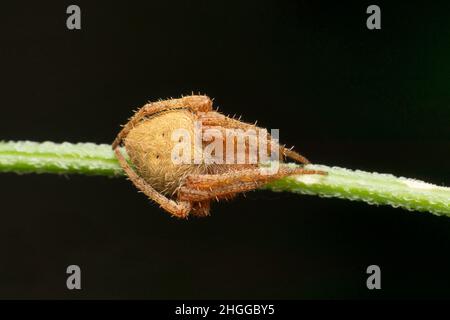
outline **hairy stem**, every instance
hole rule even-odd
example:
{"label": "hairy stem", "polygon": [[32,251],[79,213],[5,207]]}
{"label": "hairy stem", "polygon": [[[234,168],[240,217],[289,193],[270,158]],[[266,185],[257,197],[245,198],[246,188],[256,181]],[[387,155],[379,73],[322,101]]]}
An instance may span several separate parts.
{"label": "hairy stem", "polygon": [[417,180],[402,177],[398,177],[388,174],[372,173],[356,170],[357,171],[336,167],[330,167],[322,165],[309,165],[305,168],[316,170],[321,170],[327,172],[327,175],[310,175],[292,176],[281,179],[268,184],[264,188],[274,191],[284,191],[312,195],[318,195],[322,197],[334,197],[357,201],[363,201],[369,204],[380,205],[390,205],[394,207],[400,207],[412,211],[422,211],[429,212],[439,215],[445,215],[450,216],[450,188],[438,186]]}
{"label": "hairy stem", "polygon": [[[440,215],[450,216],[450,188],[437,186],[420,181],[386,174],[371,173],[321,165],[309,165],[305,168],[325,171],[327,175],[312,175],[290,176],[265,185],[264,189],[330,197],[336,197],[351,200],[363,201],[370,204],[389,205],[415,211],[425,211]],[[104,144],[82,143],[77,144],[45,142],[41,143],[24,141],[20,142],[0,142],[0,172],[31,173],[82,174],[89,175],[122,176],[123,173],[109,145]]]}
{"label": "hairy stem", "polygon": [[20,141],[18,142],[0,142],[0,172],[31,173],[81,174],[90,175],[104,175],[108,176],[123,175],[122,170],[118,164],[110,145],[103,144],[83,143],[74,144],[65,142],[60,144],[51,142],[45,142],[41,143],[26,141]]}

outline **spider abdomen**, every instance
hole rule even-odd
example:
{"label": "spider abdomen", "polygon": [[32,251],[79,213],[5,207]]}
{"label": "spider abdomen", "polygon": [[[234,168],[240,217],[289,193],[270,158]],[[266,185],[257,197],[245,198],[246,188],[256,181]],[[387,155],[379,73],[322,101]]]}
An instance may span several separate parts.
{"label": "spider abdomen", "polygon": [[[159,192],[167,194],[172,194],[177,188],[182,180],[189,174],[198,173],[202,173],[203,166],[194,165],[192,152],[190,163],[176,164],[172,158],[174,147],[179,141],[173,140],[175,130],[182,130],[193,137],[194,133],[194,125],[196,118],[194,114],[185,110],[173,110],[175,111],[165,112],[148,119],[142,121],[130,131],[124,142],[125,147],[132,163],[140,176]],[[191,138],[188,147],[194,149],[194,142]]]}

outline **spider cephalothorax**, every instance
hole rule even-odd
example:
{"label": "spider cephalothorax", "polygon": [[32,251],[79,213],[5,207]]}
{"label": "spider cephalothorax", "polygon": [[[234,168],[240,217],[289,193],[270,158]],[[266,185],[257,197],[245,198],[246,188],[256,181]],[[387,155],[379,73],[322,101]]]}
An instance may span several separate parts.
{"label": "spider cephalothorax", "polygon": [[[202,133],[212,129],[224,135],[215,136],[224,147],[229,139],[237,140],[236,136],[229,138],[228,130],[251,130],[258,135],[263,129],[226,116],[212,109],[212,102],[209,97],[192,95],[181,98],[149,103],[140,108],[119,133],[112,146],[121,165],[132,182],[144,193],[172,215],[185,219],[190,213],[197,216],[208,216],[211,200],[229,199],[238,193],[252,190],[275,179],[294,174],[316,174],[320,172],[299,167],[293,168],[282,166],[272,173],[263,172],[258,159],[258,163],[232,163],[213,161],[203,158],[199,161],[195,158],[197,154],[203,154],[203,147],[212,138],[207,136],[197,143],[195,136],[197,127],[200,126]],[[174,138],[174,133],[182,131],[192,138],[184,141],[191,151],[183,162],[174,161],[174,148],[182,141]],[[269,142],[267,150],[280,150],[280,158],[289,157],[304,164],[309,162],[297,153],[278,144],[265,132]],[[123,144],[129,157],[129,163],[125,158],[118,147]],[[249,142],[245,141],[244,152],[249,160]],[[232,152],[237,153],[238,149],[233,147]]]}

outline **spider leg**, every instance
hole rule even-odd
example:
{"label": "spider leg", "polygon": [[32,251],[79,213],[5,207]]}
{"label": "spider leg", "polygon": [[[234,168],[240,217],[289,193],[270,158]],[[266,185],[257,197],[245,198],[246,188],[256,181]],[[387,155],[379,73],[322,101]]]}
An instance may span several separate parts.
{"label": "spider leg", "polygon": [[228,185],[235,183],[252,183],[250,182],[262,184],[291,175],[310,174],[326,175],[326,172],[317,170],[312,170],[296,167],[298,168],[280,167],[277,172],[271,174],[263,173],[260,168],[245,169],[241,170],[218,174],[194,174],[186,176],[185,186],[191,188],[204,189],[208,189],[212,187]]}
{"label": "spider leg", "polygon": [[[232,128],[245,130],[252,129],[257,132],[264,129],[254,125],[243,122],[226,116],[218,112],[212,111],[200,115],[200,118],[203,126],[219,126],[227,128]],[[308,164],[310,163],[308,159],[296,152],[282,145],[277,144],[277,148],[278,146],[281,154],[303,164]],[[267,134],[268,138],[268,141],[272,141],[271,135]]]}
{"label": "spider leg", "polygon": [[191,214],[197,217],[205,217],[210,215],[210,200],[205,200],[207,201],[194,202],[192,208]]}
{"label": "spider leg", "polygon": [[275,174],[263,174],[259,168],[248,169],[221,174],[203,175],[189,175],[186,179],[185,185],[180,188],[179,193],[179,199],[185,201],[204,201],[210,199],[215,199],[226,198],[238,193],[253,190],[269,182],[286,176],[300,174],[318,174],[325,175],[326,173],[322,171],[313,170],[309,170],[301,168],[289,168],[285,167],[280,169]]}
{"label": "spider leg", "polygon": [[160,112],[176,109],[187,109],[193,112],[208,112],[212,110],[212,101],[208,96],[194,95],[187,96],[177,99],[172,99],[149,103],[140,108],[130,119],[128,123],[124,126],[117,136],[112,145],[113,149],[117,148],[128,134],[143,118]]}
{"label": "spider leg", "polygon": [[194,202],[209,200],[216,200],[230,198],[238,193],[244,192],[256,189],[259,186],[255,183],[250,183],[236,183],[224,187],[220,187],[212,188],[208,190],[204,189],[198,189],[186,187],[181,187],[179,193],[179,199],[183,199],[183,201],[196,201]]}
{"label": "spider leg", "polygon": [[183,201],[177,202],[169,199],[163,195],[158,192],[153,188],[143,179],[137,175],[134,171],[129,165],[119,149],[115,148],[114,151],[119,162],[121,166],[135,186],[151,199],[158,203],[161,207],[173,215],[179,218],[187,218],[192,206],[190,202]]}

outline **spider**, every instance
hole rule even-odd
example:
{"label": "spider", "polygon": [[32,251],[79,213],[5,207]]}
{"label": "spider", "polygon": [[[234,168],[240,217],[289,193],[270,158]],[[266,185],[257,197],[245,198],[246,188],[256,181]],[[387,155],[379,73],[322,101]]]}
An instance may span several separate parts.
{"label": "spider", "polygon": [[[191,95],[176,99],[171,99],[146,104],[137,111],[123,127],[113,143],[112,147],[121,166],[128,177],[140,191],[160,205],[166,211],[179,218],[186,218],[190,215],[201,217],[208,216],[210,211],[210,204],[212,200],[230,199],[239,193],[253,190],[264,184],[276,179],[295,174],[325,174],[320,171],[303,169],[303,167],[294,167],[280,166],[278,171],[268,174],[263,174],[258,163],[230,164],[185,163],[175,164],[172,157],[172,151],[176,142],[172,136],[175,129],[182,128],[193,134],[196,121],[200,123],[203,131],[213,128],[223,131],[227,129],[255,130],[259,132],[263,129],[226,116],[212,109],[213,102],[208,96],[198,95]],[[286,156],[302,164],[309,163],[307,159],[294,151],[283,146],[271,140],[270,147],[279,149],[279,159],[281,163]],[[129,160],[121,152],[121,145],[125,147]],[[221,142],[226,143],[226,134]]]}

